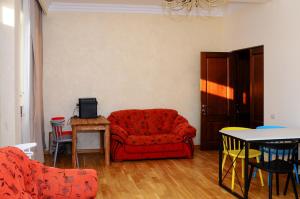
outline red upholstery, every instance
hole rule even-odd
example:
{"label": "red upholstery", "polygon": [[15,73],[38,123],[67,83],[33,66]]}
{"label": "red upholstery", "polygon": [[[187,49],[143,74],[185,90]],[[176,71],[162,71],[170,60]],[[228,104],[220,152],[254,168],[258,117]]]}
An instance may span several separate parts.
{"label": "red upholstery", "polygon": [[0,149],[0,198],[3,199],[79,199],[91,199],[96,197],[98,187],[96,170],[85,169],[83,170],[77,169],[61,169],[45,166],[37,161],[31,160],[20,150],[14,147],[5,147]]}
{"label": "red upholstery", "polygon": [[177,111],[169,109],[149,109],[145,110],[125,110],[113,112],[108,118],[111,123],[111,158],[116,161],[129,160],[163,158],[181,158],[179,157],[191,158],[193,155],[194,146],[192,138],[196,136],[196,129],[190,125],[186,119],[179,115]]}
{"label": "red upholstery", "polygon": [[62,136],[72,136],[72,131],[62,131]]}
{"label": "red upholstery", "polygon": [[60,116],[58,117],[52,117],[51,120],[58,121],[62,121],[63,120],[64,122],[65,118],[66,117]]}

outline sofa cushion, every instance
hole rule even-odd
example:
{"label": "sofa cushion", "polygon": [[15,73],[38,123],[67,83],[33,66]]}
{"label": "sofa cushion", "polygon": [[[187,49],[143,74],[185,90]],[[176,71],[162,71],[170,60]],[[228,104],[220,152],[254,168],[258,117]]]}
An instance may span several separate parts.
{"label": "sofa cushion", "polygon": [[113,124],[118,125],[128,132],[128,134],[135,135],[143,135],[147,134],[148,130],[148,126],[146,122],[144,112],[139,110],[124,110],[120,111],[117,111],[111,114],[110,118],[109,116],[109,121]]}
{"label": "sofa cushion", "polygon": [[144,110],[145,115],[148,126],[148,135],[164,134],[168,134],[171,131],[174,121],[178,114],[177,111],[168,109],[152,109],[148,110]]}
{"label": "sofa cushion", "polygon": [[140,153],[140,154],[151,153],[157,153],[159,154],[163,152],[175,152],[182,151],[184,148],[185,143],[178,143],[174,144],[169,143],[165,144],[149,145],[124,145],[124,151],[127,153],[135,154]]}
{"label": "sofa cushion", "polygon": [[175,134],[154,134],[156,135],[146,136],[142,136],[130,135],[126,140],[126,144],[133,145],[148,145],[159,144],[174,143],[178,143],[183,141],[183,137]]}
{"label": "sofa cushion", "polygon": [[183,123],[188,123],[187,119],[182,116],[178,114],[174,121],[172,125],[172,128],[173,130],[178,126]]}
{"label": "sofa cushion", "polygon": [[172,127],[175,120],[178,115],[177,111],[170,109],[152,109],[140,110],[134,109],[132,110],[124,110],[113,112],[108,118],[111,123],[117,125],[121,127],[130,135],[148,135],[163,134],[167,134],[171,132]]}
{"label": "sofa cushion", "polygon": [[[94,188],[97,182],[96,175],[97,177],[96,171],[87,169],[83,170],[77,169],[59,169],[45,166],[41,165],[41,166],[36,167],[36,174],[33,180],[37,182],[38,194],[38,198],[54,198],[58,199],[71,198],[93,198],[97,193],[97,189]],[[84,195],[81,194],[84,193]]]}

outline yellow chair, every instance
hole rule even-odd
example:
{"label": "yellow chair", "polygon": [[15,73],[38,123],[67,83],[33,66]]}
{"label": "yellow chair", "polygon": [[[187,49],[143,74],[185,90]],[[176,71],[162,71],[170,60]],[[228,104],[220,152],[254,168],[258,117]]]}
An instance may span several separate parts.
{"label": "yellow chair", "polygon": [[[242,165],[242,178],[244,178],[244,165],[245,155],[245,151],[243,148],[241,152],[241,145],[240,141],[237,140],[232,138],[225,135],[223,135],[223,153],[224,155],[222,163],[222,172],[228,155],[232,157],[233,159],[232,176],[232,180],[231,189],[234,190],[235,175],[236,161],[237,158],[241,159]],[[253,149],[249,149],[249,158],[256,158],[258,164],[260,160],[259,157],[262,153],[258,150]],[[226,127],[221,130],[249,130],[249,128],[239,127]],[[259,171],[258,169],[261,182],[261,185],[264,186],[264,184],[262,174],[260,169]]]}

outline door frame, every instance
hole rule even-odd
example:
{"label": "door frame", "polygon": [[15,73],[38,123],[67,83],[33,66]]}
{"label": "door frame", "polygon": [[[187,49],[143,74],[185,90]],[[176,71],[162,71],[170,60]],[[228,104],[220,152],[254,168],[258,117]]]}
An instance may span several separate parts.
{"label": "door frame", "polygon": [[[203,102],[206,102],[205,96],[202,95],[203,89],[202,91],[202,86],[201,81],[203,77],[203,72],[207,72],[205,71],[203,66],[206,65],[205,60],[204,54],[201,51],[200,61],[201,65],[200,70],[200,130],[201,128],[200,136],[200,150],[209,150],[214,147],[212,147],[206,146],[206,145],[202,143],[203,137],[204,139],[206,135],[202,132],[207,132],[207,125],[203,126],[202,123],[206,122],[206,117],[203,117],[202,114],[202,108],[206,108],[201,106],[203,106]],[[249,53],[252,53],[251,52],[251,50],[259,48],[262,48],[263,58],[263,69],[262,69],[264,72],[264,45],[257,45],[259,46],[248,47],[230,51],[231,52],[204,52],[207,53],[221,53],[228,54],[230,64],[234,66],[231,67],[237,67],[234,65],[236,65],[235,61],[233,59],[233,53],[238,51],[245,50],[249,50]],[[263,112],[262,110],[263,117],[263,121],[262,121],[264,124],[264,108],[265,110],[264,103],[264,85],[265,87],[264,80],[265,78],[263,73],[263,94],[262,98],[263,102]],[[235,120],[235,110],[233,110],[233,117]],[[250,65],[251,68],[251,54],[250,55],[250,61],[249,59]],[[251,117],[250,119],[250,124],[251,122]],[[251,78],[250,81],[251,83]]]}

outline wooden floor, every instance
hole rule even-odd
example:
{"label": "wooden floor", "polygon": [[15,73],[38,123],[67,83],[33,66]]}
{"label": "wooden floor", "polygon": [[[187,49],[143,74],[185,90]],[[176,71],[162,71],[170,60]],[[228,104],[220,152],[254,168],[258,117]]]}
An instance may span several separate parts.
{"label": "wooden floor", "polygon": [[[102,154],[79,154],[80,168],[91,168],[97,170],[99,179],[99,188],[97,198],[106,199],[197,199],[216,199],[235,198],[218,186],[217,180],[218,178],[218,157],[217,152],[207,152],[196,149],[194,159],[178,159],[156,160],[116,162],[112,162],[111,166],[107,167],[104,166],[104,158]],[[268,191],[266,174],[264,174],[265,187],[261,187],[257,178],[252,181],[249,194],[249,198],[253,198],[257,199],[264,198],[268,198]],[[282,196],[285,177],[280,180],[280,195],[276,197],[275,186],[273,189],[273,198],[294,198],[290,183],[289,190],[287,196]],[[63,168],[71,168],[71,156],[61,156],[58,160],[58,167]],[[48,155],[46,158],[46,165],[52,165],[52,157]],[[230,185],[230,173],[227,178],[226,184]],[[297,185],[298,192],[300,193],[300,186]],[[237,184],[235,190],[240,190]],[[238,170],[239,174],[242,171]]]}

